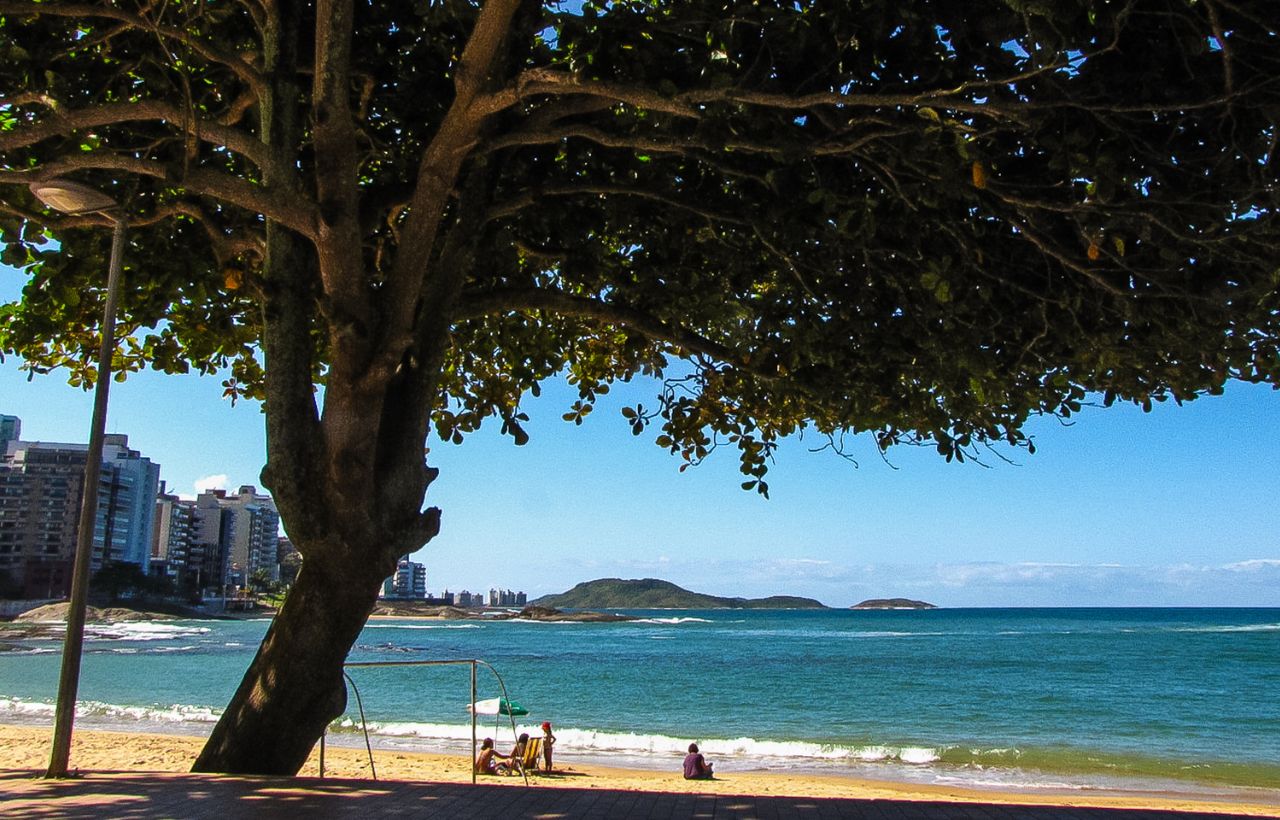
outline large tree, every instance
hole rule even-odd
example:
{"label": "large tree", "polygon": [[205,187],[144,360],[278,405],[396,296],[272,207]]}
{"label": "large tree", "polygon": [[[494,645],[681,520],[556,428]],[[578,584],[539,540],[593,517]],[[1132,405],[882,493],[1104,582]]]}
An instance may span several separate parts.
{"label": "large tree", "polygon": [[738,451],[747,489],[767,493],[764,474],[778,438],[807,428],[831,439],[866,430],[881,444],[928,443],[948,458],[1027,443],[1021,428],[1033,414],[1069,415],[1092,390],[1112,401],[1186,400],[1235,378],[1273,382],[1279,374],[1276,147],[1280,114],[1280,5],[1239,0],[971,0],[785,0],[471,0],[84,0],[0,0],[0,222],[5,261],[31,273],[20,303],[0,307],[0,350],[17,353],[34,373],[66,366],[74,383],[89,384],[107,236],[100,217],[69,217],[42,210],[24,184],[62,175],[100,187],[121,202],[130,224],[121,367],[225,373],[228,395],[263,401],[268,451],[262,476],[304,561],[297,580],[195,767],[205,771],[293,773],[342,703],[341,666],[395,560],[435,536],[441,513],[423,505],[434,473],[423,453],[428,434],[455,441],[490,417],[522,444],[521,396],[565,372],[582,395],[566,417],[580,420],[612,381],[643,373],[661,378],[654,402],[625,410],[626,422],[690,464],[724,444]]}

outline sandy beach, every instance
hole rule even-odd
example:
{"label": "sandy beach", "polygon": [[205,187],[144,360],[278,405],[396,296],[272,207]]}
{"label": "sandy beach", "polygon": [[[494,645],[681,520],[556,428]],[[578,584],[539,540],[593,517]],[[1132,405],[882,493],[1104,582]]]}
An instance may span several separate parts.
{"label": "sandy beach", "polygon": [[[530,777],[530,786],[568,786],[583,788],[771,796],[795,796],[974,802],[1128,808],[1149,808],[1280,817],[1280,804],[1236,802],[1178,794],[1020,793],[924,786],[807,774],[756,772],[730,772],[712,781],[685,781],[676,773],[586,765],[573,761],[549,775],[539,773]],[[202,738],[176,735],[75,730],[70,764],[81,771],[120,772],[187,772],[204,742]],[[466,756],[412,753],[374,749],[376,776],[382,780],[445,782],[469,782],[471,776]],[[0,725],[0,771],[41,771],[48,765],[51,728]],[[371,775],[366,751],[329,745],[325,754],[325,777],[368,780]],[[486,783],[525,787],[520,777],[484,777]],[[312,776],[320,775],[318,751],[313,753],[300,774]]]}

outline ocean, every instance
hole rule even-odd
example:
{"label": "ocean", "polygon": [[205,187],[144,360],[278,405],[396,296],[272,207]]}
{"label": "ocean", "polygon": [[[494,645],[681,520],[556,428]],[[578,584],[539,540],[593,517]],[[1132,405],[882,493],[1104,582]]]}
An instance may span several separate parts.
{"label": "ocean", "polygon": [[[626,611],[640,620],[614,623],[376,620],[367,624],[349,661],[479,660],[479,699],[508,695],[529,710],[515,730],[536,733],[543,719],[555,724],[557,760],[677,770],[686,745],[695,740],[724,776],[747,770],[795,771],[980,788],[1035,790],[1171,791],[1280,802],[1280,609],[942,609],[917,611],[786,610]],[[232,693],[267,627],[267,621],[188,620],[89,626],[81,680],[78,728],[206,734]],[[365,724],[376,747],[462,753],[470,747],[469,665],[352,668],[348,713],[330,729],[327,742],[363,746]],[[0,723],[51,724],[61,641],[7,638],[0,656]],[[481,718],[480,734],[497,738],[500,749],[513,740],[509,719]]]}

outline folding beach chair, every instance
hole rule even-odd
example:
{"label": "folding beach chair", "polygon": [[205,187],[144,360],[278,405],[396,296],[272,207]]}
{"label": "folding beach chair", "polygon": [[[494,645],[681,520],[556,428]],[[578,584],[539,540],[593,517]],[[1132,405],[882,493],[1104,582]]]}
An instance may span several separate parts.
{"label": "folding beach chair", "polygon": [[521,756],[512,760],[512,769],[526,775],[530,772],[536,772],[539,767],[539,761],[541,757],[543,739],[539,737],[533,737],[528,740]]}

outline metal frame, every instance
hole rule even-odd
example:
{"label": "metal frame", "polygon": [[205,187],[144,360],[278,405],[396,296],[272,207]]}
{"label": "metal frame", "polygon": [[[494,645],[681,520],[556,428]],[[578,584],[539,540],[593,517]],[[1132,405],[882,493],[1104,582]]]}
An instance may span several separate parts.
{"label": "metal frame", "polygon": [[[499,684],[503,699],[510,703],[505,684],[501,676],[491,664],[479,659],[458,659],[454,660],[383,661],[361,662],[350,662],[344,664],[344,676],[351,684],[356,694],[368,754],[371,773],[375,782],[377,779],[370,740],[361,697],[353,679],[345,671],[347,669],[380,667],[464,665],[470,666],[471,742],[471,756],[472,784],[477,783],[477,774],[475,765],[477,737],[477,716],[474,706],[477,701],[477,667],[483,665],[493,673]],[[326,730],[320,740],[320,777],[324,778],[324,763]],[[513,715],[507,712],[513,736],[518,738]],[[521,766],[521,773],[526,785],[530,785],[527,773]]]}

